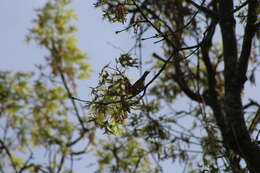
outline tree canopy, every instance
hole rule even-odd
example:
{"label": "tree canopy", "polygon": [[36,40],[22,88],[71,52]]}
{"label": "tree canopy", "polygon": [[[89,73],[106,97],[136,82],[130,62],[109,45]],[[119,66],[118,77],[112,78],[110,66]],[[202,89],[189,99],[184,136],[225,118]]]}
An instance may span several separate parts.
{"label": "tree canopy", "polygon": [[[168,161],[177,162],[184,168],[175,172],[245,172],[256,173],[260,172],[260,149],[259,144],[260,100],[256,97],[247,97],[251,86],[258,87],[260,43],[260,4],[258,0],[246,0],[242,1],[224,0],[97,0],[93,7],[102,10],[104,19],[112,23],[122,23],[122,29],[114,33],[119,35],[123,32],[134,34],[135,44],[132,49],[115,57],[115,61],[103,67],[99,74],[97,86],[91,89],[92,98],[88,100],[81,100],[82,94],[77,93],[78,80],[88,80],[90,67],[86,60],[87,56],[77,46],[76,27],[73,21],[76,17],[74,10],[68,6],[72,0],[52,0],[36,11],[35,19],[27,37],[28,42],[35,42],[40,46],[48,50],[49,54],[45,56],[45,64],[37,65],[38,72],[0,72],[0,107],[1,111],[0,156],[0,172],[46,172],[50,173],[77,172],[76,163],[78,158],[96,156],[96,172],[148,172],[164,172],[161,163]],[[160,45],[160,49],[150,53],[150,57],[143,58],[142,52],[151,43]],[[130,80],[130,76],[139,72],[140,76],[136,78],[136,82]],[[43,150],[45,156],[36,153]]]}

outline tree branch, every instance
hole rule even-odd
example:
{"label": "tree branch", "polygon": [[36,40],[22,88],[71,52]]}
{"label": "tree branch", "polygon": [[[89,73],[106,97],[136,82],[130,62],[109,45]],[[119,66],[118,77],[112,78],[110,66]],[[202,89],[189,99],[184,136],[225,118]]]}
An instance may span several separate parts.
{"label": "tree branch", "polygon": [[255,34],[257,30],[256,31],[255,23],[257,20],[257,8],[259,4],[258,4],[257,0],[251,0],[248,5],[247,23],[246,24],[244,36],[241,53],[238,64],[238,69],[239,73],[238,77],[240,82],[241,87],[243,87],[244,82],[247,80],[246,73],[248,68],[248,64],[252,46],[252,41]]}
{"label": "tree branch", "polygon": [[[245,123],[242,103],[241,94],[243,87],[244,79],[247,68],[248,61],[250,50],[245,50],[252,47],[251,46],[252,35],[249,33],[245,33],[244,43],[242,48],[241,57],[238,64],[237,52],[237,43],[235,33],[235,20],[233,14],[233,0],[223,0],[219,2],[220,12],[221,16],[220,21],[220,26],[222,34],[223,45],[224,51],[224,67],[225,87],[224,110],[226,115],[226,119],[227,128],[222,132],[222,136],[224,140],[228,147],[229,147],[243,158],[244,158],[250,171],[253,172],[260,172],[260,166],[259,168],[260,158],[260,149],[251,139]],[[249,2],[252,5],[257,6],[257,0],[253,0]],[[248,9],[253,9],[256,8],[252,6]],[[250,31],[251,28],[247,28],[246,31]],[[249,11],[248,14],[254,13]],[[251,19],[249,19],[251,26]],[[250,45],[244,45],[249,43]]]}
{"label": "tree branch", "polygon": [[168,44],[169,44],[177,51],[178,49],[174,43],[169,39],[168,38],[161,30],[152,23],[144,13],[141,8],[135,1],[136,0],[132,0],[133,3],[144,19],[159,33],[157,34],[160,34]]}
{"label": "tree branch", "polygon": [[15,172],[16,173],[18,173],[16,166],[11,153],[7,146],[5,145],[4,140],[3,142],[0,138],[0,142],[1,146],[6,152],[8,156],[12,166]]}
{"label": "tree branch", "polygon": [[57,173],[60,173],[62,169],[63,164],[64,164],[65,159],[65,155],[66,154],[62,153],[61,159],[59,164],[58,167]]}
{"label": "tree branch", "polygon": [[211,10],[203,6],[198,4],[191,0],[186,0],[186,1],[199,10],[203,12],[207,15],[211,17],[213,19],[218,19],[219,18],[218,14]]}
{"label": "tree branch", "polygon": [[[82,119],[78,110],[78,108],[74,99],[73,98],[72,94],[69,87],[65,77],[63,73],[62,64],[62,62],[58,62],[61,63],[58,66],[59,73],[62,80],[64,86],[70,99],[76,114],[76,116],[81,126],[84,131],[88,131],[89,130],[85,127],[84,122]],[[60,52],[55,44],[54,40],[51,40],[51,42],[52,48],[51,46],[50,50],[54,58],[60,59],[62,59],[58,57],[60,57],[60,53],[58,52]]]}
{"label": "tree branch", "polygon": [[235,13],[241,9],[248,4],[249,1],[247,0],[239,6],[235,9],[234,8],[233,13]]}

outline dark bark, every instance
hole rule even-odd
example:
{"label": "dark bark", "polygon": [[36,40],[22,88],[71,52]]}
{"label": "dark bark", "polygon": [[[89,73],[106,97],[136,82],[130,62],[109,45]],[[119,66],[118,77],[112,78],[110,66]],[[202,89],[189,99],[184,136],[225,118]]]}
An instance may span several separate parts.
{"label": "dark bark", "polygon": [[259,0],[251,0],[248,5],[248,9],[247,22],[245,29],[244,37],[242,47],[242,49],[238,64],[238,71],[239,75],[238,78],[240,79],[241,85],[241,90],[246,79],[246,74],[248,67],[248,63],[251,51],[252,43],[253,38],[257,30],[255,23],[257,20],[257,8],[260,2]]}
{"label": "dark bark", "polygon": [[[235,20],[233,14],[233,0],[221,0],[220,3],[220,25],[222,34],[222,38],[224,51],[224,67],[225,89],[224,108],[225,116],[226,128],[222,134],[225,142],[228,146],[230,148],[246,160],[247,166],[251,172],[260,172],[260,151],[257,145],[251,141],[251,139],[245,123],[242,103],[241,94],[243,87],[245,74],[247,69],[248,57],[242,57],[238,64],[238,56],[236,36],[235,29]],[[241,53],[249,56],[251,47],[250,46],[253,35],[250,33],[246,33],[245,36],[243,48]],[[256,1],[250,1],[250,3],[254,3],[256,6]],[[249,29],[246,29],[247,32]]]}
{"label": "dark bark", "polygon": [[[190,0],[185,0],[200,11],[206,14],[211,19],[213,29],[219,22],[221,30],[223,43],[224,71],[224,92],[224,102],[216,88],[217,84],[216,78],[216,72],[209,56],[209,51],[211,47],[212,32],[208,32],[201,46],[202,59],[206,67],[207,72],[208,90],[207,96],[201,95],[191,89],[184,77],[184,73],[182,71],[182,67],[179,61],[181,61],[180,55],[176,53],[175,60],[173,64],[175,71],[172,77],[177,83],[183,92],[191,99],[198,102],[204,102],[212,108],[216,122],[221,132],[223,140],[223,144],[226,149],[226,154],[233,172],[241,171],[240,163],[240,158],[229,156],[233,153],[237,154],[244,159],[250,172],[260,172],[260,152],[258,146],[251,140],[250,135],[245,123],[241,95],[246,78],[246,74],[251,50],[252,41],[258,24],[255,24],[256,20],[256,9],[258,4],[257,0],[248,0],[234,10],[233,0],[221,0],[211,1],[215,9],[211,10]],[[248,5],[248,14],[243,43],[240,57],[238,59],[238,53],[236,35],[235,30],[236,22],[233,14],[245,6]],[[180,50],[182,43],[177,41],[181,41],[181,35],[174,35],[175,33],[167,26],[168,30],[175,36],[176,40],[172,40],[168,38],[157,28],[150,22],[151,26],[155,28],[173,50]],[[176,20],[176,29],[184,27],[183,26],[182,20]],[[149,21],[142,12],[141,12],[145,19]],[[153,14],[150,10],[149,14]]]}
{"label": "dark bark", "polygon": [[[216,70],[213,66],[211,61],[210,58],[209,52],[212,47],[212,39],[215,32],[214,33],[218,20],[216,19],[212,19],[210,26],[209,26],[211,31],[206,34],[205,37],[206,38],[201,47],[201,49],[202,59],[205,65],[207,71],[207,75],[208,87],[207,94],[203,93],[204,99],[206,104],[210,106],[212,110],[217,124],[220,129],[222,136],[225,136],[226,132],[225,133],[226,128],[225,119],[223,109],[223,99],[220,98],[222,97],[215,87],[218,85],[215,77],[216,75]],[[224,141],[223,145],[225,146],[226,150],[226,157],[228,158],[230,165],[231,169],[233,172],[237,172],[241,169],[239,164],[239,160],[238,158],[230,157],[230,149],[228,143],[225,142],[228,141],[224,139]],[[216,12],[217,10],[216,5],[214,5],[214,8]]]}

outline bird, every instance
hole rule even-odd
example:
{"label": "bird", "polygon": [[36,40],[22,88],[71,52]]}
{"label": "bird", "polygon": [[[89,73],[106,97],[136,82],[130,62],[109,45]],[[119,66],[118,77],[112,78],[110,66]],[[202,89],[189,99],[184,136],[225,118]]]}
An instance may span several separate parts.
{"label": "bird", "polygon": [[143,75],[132,85],[127,78],[125,86],[126,86],[126,92],[127,94],[136,95],[138,94],[144,89],[145,85],[145,79],[150,72],[151,71],[145,71]]}

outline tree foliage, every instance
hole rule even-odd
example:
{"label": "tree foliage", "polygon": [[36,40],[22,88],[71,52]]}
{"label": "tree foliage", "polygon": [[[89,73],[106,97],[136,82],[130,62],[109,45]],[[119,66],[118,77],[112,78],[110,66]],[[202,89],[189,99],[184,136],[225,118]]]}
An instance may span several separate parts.
{"label": "tree foliage", "polygon": [[[74,34],[76,27],[72,20],[76,17],[73,10],[67,7],[71,1],[68,0],[57,0],[53,1],[49,1],[41,8],[36,10],[37,16],[33,22],[34,24],[27,37],[28,42],[32,40],[47,50],[50,54],[45,56],[45,64],[36,65],[38,72],[7,72],[1,71],[0,83],[1,93],[1,115],[0,120],[1,124],[0,153],[1,157],[0,166],[0,172],[47,172],[51,173],[58,172],[72,172],[72,167],[65,163],[73,162],[75,156],[86,153],[90,140],[82,141],[81,139],[86,138],[86,133],[93,133],[90,126],[86,127],[83,121],[84,112],[80,113],[80,107],[71,99],[67,99],[76,94],[76,80],[85,78],[89,76],[89,64],[85,63],[86,55],[80,51],[76,44],[76,39]],[[81,140],[81,149],[75,146]]]}
{"label": "tree foliage", "polygon": [[[119,113],[125,119],[125,123],[121,127],[126,130],[122,132],[143,139],[142,143],[146,143],[151,154],[157,154],[156,162],[170,159],[175,160],[176,158],[184,162],[191,172],[230,172],[259,172],[260,168],[258,164],[260,160],[259,139],[259,127],[255,124],[259,123],[259,103],[253,98],[243,99],[244,87],[246,83],[255,84],[255,77],[258,66],[259,46],[259,21],[259,1],[250,1],[238,2],[230,0],[226,1],[213,0],[209,1],[171,0],[158,1],[148,0],[125,0],[120,1],[100,0],[95,5],[104,11],[104,17],[111,22],[120,22],[127,25],[125,29],[115,32],[131,31],[135,33],[140,44],[135,46],[141,50],[146,40],[154,40],[154,44],[162,44],[162,51],[154,52],[152,58],[154,75],[143,89],[143,95],[130,97],[125,100],[119,98],[125,98],[125,94],[118,90],[116,96],[109,96],[114,101],[106,102],[102,100],[103,104],[93,101],[88,103],[96,114],[102,112],[102,118],[106,117],[111,121],[105,120],[108,127],[112,126]],[[116,108],[116,112],[111,112],[106,108],[121,104],[122,112],[132,102],[130,111],[136,106],[138,111],[131,112],[131,116],[126,116]],[[191,103],[178,109],[175,105],[181,97],[191,101]],[[110,91],[110,87],[101,90],[97,87],[98,92],[105,94]],[[119,70],[115,68],[114,73],[124,74],[127,69]],[[144,95],[150,96],[146,99],[142,99]],[[101,75],[101,81],[106,79]],[[116,86],[116,82],[109,85]],[[120,80],[124,80],[123,74]],[[148,88],[149,93],[145,92]]]}
{"label": "tree foliage", "polygon": [[[33,41],[50,52],[45,57],[45,64],[37,65],[38,72],[0,72],[0,108],[1,112],[0,155],[0,172],[47,172],[51,173],[74,172],[73,165],[77,158],[83,158],[91,149],[97,160],[97,172],[164,172],[161,163],[166,161],[177,162],[182,166],[184,172],[246,172],[255,173],[260,172],[259,126],[260,116],[260,104],[256,97],[248,98],[248,90],[246,86],[258,86],[259,44],[260,9],[258,0],[233,1],[229,0],[160,0],[97,0],[94,6],[103,11],[104,19],[122,24],[123,29],[115,34],[127,31],[135,35],[136,42],[135,49],[141,52],[147,42],[161,45],[161,49],[155,52],[150,52],[152,56],[147,58],[149,64],[143,63],[142,54],[135,54],[130,51],[120,55],[113,63],[107,65],[101,70],[97,86],[91,90],[92,100],[80,100],[77,94],[77,79],[84,79],[89,76],[89,64],[85,63],[86,56],[77,46],[75,35],[76,27],[73,21],[76,17],[73,9],[69,8],[70,0],[50,0],[41,8],[36,10],[37,15],[27,37],[27,41]],[[138,81],[143,82],[148,74],[145,85],[136,86],[129,76],[143,69],[149,70]],[[95,136],[97,127],[103,134]],[[84,107],[78,102],[84,102]],[[45,154],[39,156],[39,151]]]}

